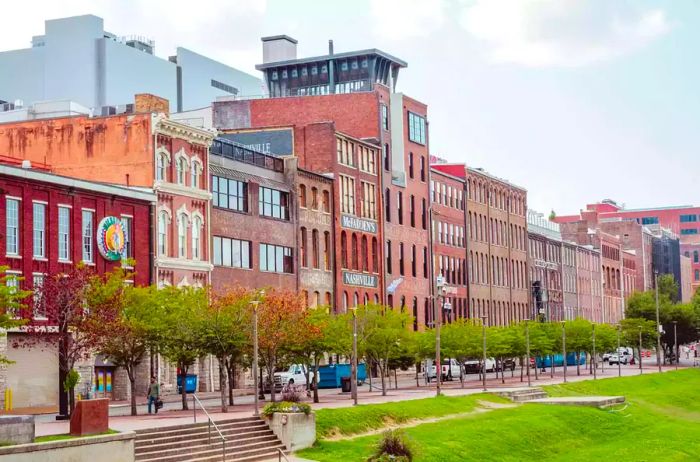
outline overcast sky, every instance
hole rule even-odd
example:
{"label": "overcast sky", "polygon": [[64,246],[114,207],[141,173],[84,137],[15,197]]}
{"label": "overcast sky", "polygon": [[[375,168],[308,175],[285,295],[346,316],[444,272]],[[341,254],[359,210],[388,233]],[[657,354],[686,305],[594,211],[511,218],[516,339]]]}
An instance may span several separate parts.
{"label": "overcast sky", "polygon": [[546,212],[553,208],[558,214],[576,212],[587,203],[610,197],[631,207],[699,204],[700,140],[700,2],[695,0],[652,1],[642,0],[270,0],[266,1],[206,0],[24,1],[3,5],[3,25],[0,29],[0,51],[27,47],[32,35],[42,34],[44,19],[91,13],[105,18],[105,29],[118,35],[142,34],[156,40],[156,54],[166,58],[180,45],[259,76],[253,66],[261,61],[261,35],[287,34],[299,40],[299,57],[325,54],[328,39],[334,39],[336,52],[377,47],[409,62],[399,77],[397,89],[429,105],[431,152],[452,161],[483,168],[528,189],[530,207]]}

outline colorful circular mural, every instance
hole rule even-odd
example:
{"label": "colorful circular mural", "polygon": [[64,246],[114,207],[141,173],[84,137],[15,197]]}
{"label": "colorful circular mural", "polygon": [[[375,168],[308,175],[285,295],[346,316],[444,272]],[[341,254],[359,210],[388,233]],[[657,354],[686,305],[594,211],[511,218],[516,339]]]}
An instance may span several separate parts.
{"label": "colorful circular mural", "polygon": [[100,221],[97,230],[97,246],[101,254],[105,259],[115,261],[121,259],[125,244],[125,238],[122,223],[119,218],[112,216],[107,216]]}

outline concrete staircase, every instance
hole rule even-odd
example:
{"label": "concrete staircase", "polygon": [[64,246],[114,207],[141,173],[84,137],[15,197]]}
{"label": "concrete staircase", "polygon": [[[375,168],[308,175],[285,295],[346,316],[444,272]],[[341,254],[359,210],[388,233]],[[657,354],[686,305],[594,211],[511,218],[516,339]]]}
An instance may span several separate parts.
{"label": "concrete staircase", "polygon": [[[215,462],[223,461],[221,438],[212,425],[211,430],[211,443],[209,443],[209,432],[207,422],[142,430],[136,431],[135,448],[135,460],[139,462]],[[247,462],[260,461],[278,457],[278,449],[284,450],[284,446],[264,421],[255,417],[216,421],[217,425],[226,439],[226,461]]]}
{"label": "concrete staircase", "polygon": [[531,388],[522,388],[499,391],[496,393],[500,396],[508,398],[512,401],[516,403],[521,403],[544,398],[548,396],[542,389],[537,387]]}

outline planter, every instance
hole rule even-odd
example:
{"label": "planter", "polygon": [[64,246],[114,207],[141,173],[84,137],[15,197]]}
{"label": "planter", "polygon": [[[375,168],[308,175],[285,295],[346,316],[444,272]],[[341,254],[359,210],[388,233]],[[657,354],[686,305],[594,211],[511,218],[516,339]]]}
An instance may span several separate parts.
{"label": "planter", "polygon": [[314,444],[316,437],[316,431],[315,414],[311,413],[307,415],[303,413],[274,413],[271,417],[266,417],[269,427],[285,446],[288,451],[296,451],[310,447]]}
{"label": "planter", "polygon": [[0,443],[22,444],[31,443],[34,441],[35,433],[35,427],[34,416],[17,415],[17,416],[10,415],[0,416]]}

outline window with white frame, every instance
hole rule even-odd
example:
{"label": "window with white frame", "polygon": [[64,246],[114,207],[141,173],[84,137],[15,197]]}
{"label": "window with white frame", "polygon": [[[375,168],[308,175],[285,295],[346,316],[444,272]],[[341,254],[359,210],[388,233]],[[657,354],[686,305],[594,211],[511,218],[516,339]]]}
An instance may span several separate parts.
{"label": "window with white frame", "polygon": [[6,255],[18,255],[20,250],[19,243],[19,204],[20,204],[19,200],[7,198],[6,201]]}
{"label": "window with white frame", "polygon": [[340,174],[340,183],[341,189],[340,193],[341,201],[341,212],[344,213],[355,214],[355,183],[354,178],[348,177]]}
{"label": "window with white frame", "polygon": [[293,273],[292,248],[269,244],[260,243],[260,270],[265,272],[288,273]]}
{"label": "window with white frame", "polygon": [[157,158],[156,179],[164,182],[167,178],[167,156],[163,153],[157,154]]}
{"label": "window with white frame", "polygon": [[70,253],[70,208],[58,206],[58,260],[68,261]]}
{"label": "window with white frame", "polygon": [[178,256],[181,258],[187,258],[187,251],[186,247],[187,243],[187,216],[184,214],[180,214],[178,217]]}
{"label": "window with white frame", "polygon": [[213,265],[248,269],[252,268],[251,249],[252,245],[250,241],[232,239],[224,237],[214,236],[212,240],[213,244]]}
{"label": "window with white frame", "polygon": [[167,229],[168,219],[167,212],[161,211],[158,217],[158,252],[160,256],[167,256]]}
{"label": "window with white frame", "polygon": [[33,205],[33,257],[45,258],[45,246],[46,204],[34,202]]}
{"label": "window with white frame", "polygon": [[195,260],[201,260],[201,234],[202,222],[201,217],[195,216],[192,221],[192,258]]}
{"label": "window with white frame", "polygon": [[201,173],[201,169],[198,162],[196,160],[192,160],[191,167],[191,181],[190,186],[194,188],[198,188],[199,186],[199,180]]}
{"label": "window with white frame", "polygon": [[185,185],[186,181],[187,161],[184,157],[180,157],[177,161],[177,183],[181,185]]}
{"label": "window with white frame", "polygon": [[82,210],[82,258],[83,262],[93,263],[93,230],[94,212],[90,210]]}

